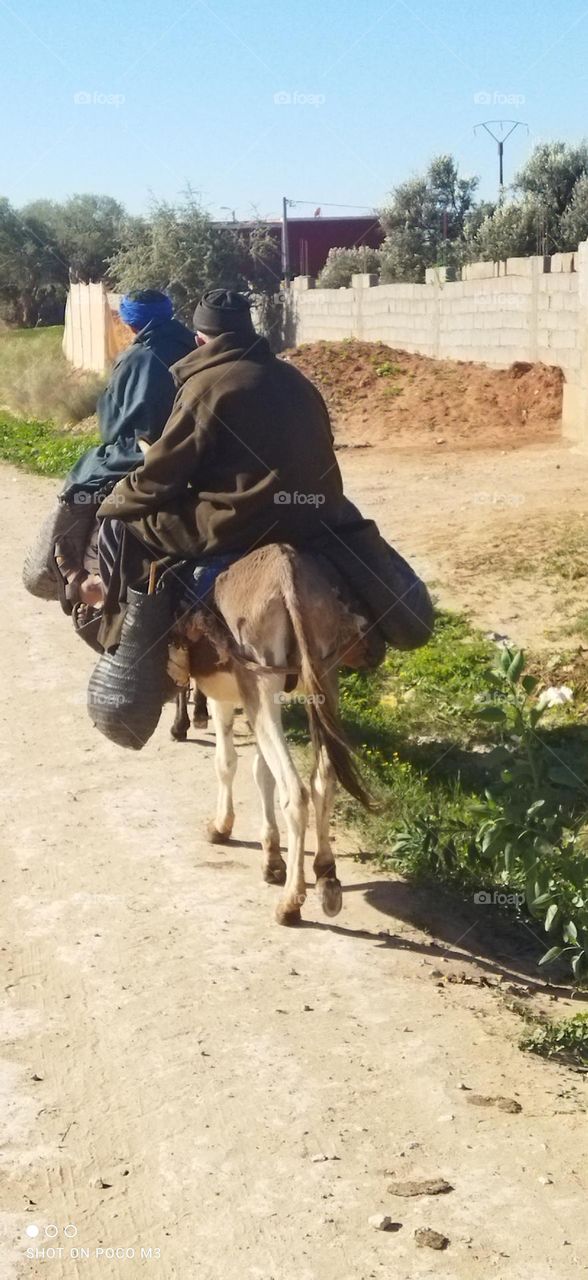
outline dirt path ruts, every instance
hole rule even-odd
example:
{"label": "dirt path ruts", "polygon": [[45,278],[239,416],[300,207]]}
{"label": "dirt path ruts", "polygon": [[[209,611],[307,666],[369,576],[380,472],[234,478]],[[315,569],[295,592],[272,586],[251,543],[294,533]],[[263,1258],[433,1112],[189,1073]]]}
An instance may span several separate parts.
{"label": "dirt path ruts", "polygon": [[[23,548],[42,513],[53,486],[4,468],[0,473],[3,538],[2,793],[2,1107],[2,1279],[147,1276],[197,1280],[419,1280],[432,1275],[450,1280],[574,1280],[588,1270],[584,1090],[578,1078],[523,1056],[515,1045],[520,1025],[486,986],[440,984],[433,970],[487,971],[471,955],[462,923],[443,920],[441,948],[408,920],[414,891],[341,857],[345,909],[333,927],[320,917],[311,891],[302,930],[286,931],[272,923],[275,892],[261,883],[250,747],[242,740],[235,844],[228,851],[208,846],[200,836],[215,793],[210,738],[180,746],[168,738],[169,711],[152,743],[138,756],[120,752],[91,729],[83,703],[91,659],[58,610],[24,596],[18,578]],[[385,1190],[391,1177],[446,1177],[455,1190],[436,1198],[394,1199]],[[516,1097],[524,1109],[517,1116],[470,1106],[462,1083],[478,1093]],[[414,1229],[435,1227],[452,1241],[444,1254],[415,1246]],[[404,1225],[396,1234],[376,1232],[367,1217],[382,1211]],[[62,1256],[26,1259],[26,1249],[62,1249]],[[99,1249],[135,1250],[135,1256],[112,1260]],[[45,1226],[57,1226],[58,1237],[46,1239]]]}

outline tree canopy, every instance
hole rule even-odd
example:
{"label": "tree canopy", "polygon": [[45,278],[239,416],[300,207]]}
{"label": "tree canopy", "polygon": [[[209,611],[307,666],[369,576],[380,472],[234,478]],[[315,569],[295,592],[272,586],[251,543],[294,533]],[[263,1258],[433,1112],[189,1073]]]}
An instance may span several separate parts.
{"label": "tree canopy", "polygon": [[516,174],[510,191],[491,217],[483,221],[476,239],[476,257],[497,259],[534,254],[547,254],[576,249],[581,240],[588,238],[588,204],[586,182],[588,171],[588,142],[572,145],[558,141],[538,145],[520,171]]}
{"label": "tree canopy", "polygon": [[178,314],[189,320],[196,304],[206,288],[214,286],[244,290],[267,297],[279,288],[279,250],[275,240],[260,223],[245,231],[214,223],[191,192],[187,192],[181,203],[175,205],[160,201],[153,202],[149,218],[128,229],[125,241],[109,260],[109,275],[115,287],[122,290],[139,287],[164,288],[173,299]]}
{"label": "tree canopy", "polygon": [[147,217],[130,217],[119,203],[110,197],[88,193],[75,195],[62,203],[41,199],[16,211],[7,200],[0,200],[0,315],[12,323],[27,326],[61,321],[69,281],[105,280],[114,289],[156,287],[169,291],[178,313],[188,320],[203,290],[215,285],[247,290],[263,300],[279,290],[280,256],[276,240],[260,222],[244,230],[214,223],[190,190],[177,205],[155,200]]}
{"label": "tree canopy", "polygon": [[[175,203],[155,200],[145,217],[131,217],[120,203],[108,195],[77,193],[62,202],[40,199],[19,210],[0,197],[0,317],[22,327],[61,321],[69,281],[105,280],[114,289],[157,287],[169,291],[179,315],[188,320],[203,290],[216,285],[246,290],[255,296],[269,315],[269,299],[278,292],[280,281],[279,248],[275,237],[262,222],[243,228],[214,222],[190,189]],[[588,235],[588,142],[573,144],[557,141],[537,146],[497,205],[478,199],[478,177],[461,175],[454,156],[434,156],[425,172],[397,184],[379,215],[385,236],[381,251],[371,253],[368,270],[380,269],[381,281],[422,282],[427,267],[437,265],[458,268],[465,262],[574,250]],[[354,251],[331,250],[321,281],[335,286],[349,283],[353,270],[368,260]]]}
{"label": "tree canopy", "polygon": [[480,180],[476,177],[460,177],[456,160],[449,155],[439,155],[431,161],[425,173],[402,183],[393,190],[390,204],[381,210],[380,217],[386,236],[382,250],[382,281],[402,280],[417,282],[423,280],[426,268],[437,264],[458,265],[477,209],[475,195]]}

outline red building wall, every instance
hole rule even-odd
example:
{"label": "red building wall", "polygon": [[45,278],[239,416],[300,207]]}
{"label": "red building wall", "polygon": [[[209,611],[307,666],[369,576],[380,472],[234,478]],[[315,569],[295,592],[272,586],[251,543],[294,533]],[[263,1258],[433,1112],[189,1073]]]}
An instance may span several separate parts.
{"label": "red building wall", "polygon": [[384,239],[382,228],[376,215],[355,217],[344,217],[288,218],[288,238],[291,276],[306,275],[317,276],[324,265],[330,249],[337,247],[351,248],[365,246],[378,249]]}

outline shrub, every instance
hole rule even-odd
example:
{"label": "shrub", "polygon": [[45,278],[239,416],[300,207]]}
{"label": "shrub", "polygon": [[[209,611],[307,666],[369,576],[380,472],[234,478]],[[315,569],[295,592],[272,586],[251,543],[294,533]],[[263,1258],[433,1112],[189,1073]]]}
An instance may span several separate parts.
{"label": "shrub", "polygon": [[366,247],[348,249],[344,248],[331,248],[324,267],[319,276],[317,283],[319,288],[343,288],[350,287],[352,274],[379,272],[380,262],[380,255],[379,251]]}

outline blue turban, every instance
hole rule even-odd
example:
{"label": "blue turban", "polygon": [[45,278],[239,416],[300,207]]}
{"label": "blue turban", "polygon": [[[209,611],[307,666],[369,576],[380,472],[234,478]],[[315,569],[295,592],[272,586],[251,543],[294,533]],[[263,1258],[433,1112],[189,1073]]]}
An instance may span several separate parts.
{"label": "blue turban", "polygon": [[119,308],[119,314],[124,323],[138,330],[144,329],[148,323],[162,324],[173,316],[173,305],[171,299],[165,294],[156,290],[144,290],[123,296]]}

